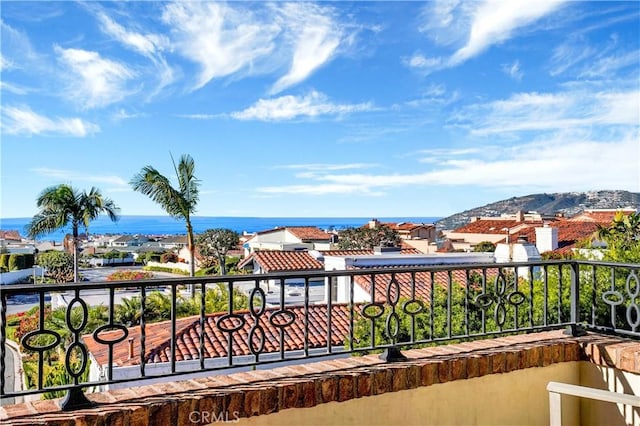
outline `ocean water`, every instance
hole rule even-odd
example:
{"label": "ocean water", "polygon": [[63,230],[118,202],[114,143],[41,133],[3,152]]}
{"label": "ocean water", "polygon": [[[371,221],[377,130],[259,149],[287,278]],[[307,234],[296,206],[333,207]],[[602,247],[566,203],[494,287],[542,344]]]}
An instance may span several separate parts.
{"label": "ocean water", "polygon": [[[194,216],[191,221],[196,234],[212,228],[228,228],[240,233],[245,232],[255,232],[271,229],[277,226],[316,226],[322,229],[329,230],[334,229],[338,230],[350,227],[361,226],[367,223],[371,218],[305,217],[216,217]],[[89,234],[133,234],[156,235],[173,235],[186,233],[184,222],[167,216],[121,216],[118,222],[113,223],[106,216],[102,216],[90,223]],[[0,222],[0,230],[18,230],[22,236],[26,236],[25,228],[32,218],[2,218]],[[439,217],[379,217],[380,222],[396,222],[433,223],[442,218]],[[68,228],[37,238],[41,241],[62,241],[65,234],[71,231],[70,226]]]}

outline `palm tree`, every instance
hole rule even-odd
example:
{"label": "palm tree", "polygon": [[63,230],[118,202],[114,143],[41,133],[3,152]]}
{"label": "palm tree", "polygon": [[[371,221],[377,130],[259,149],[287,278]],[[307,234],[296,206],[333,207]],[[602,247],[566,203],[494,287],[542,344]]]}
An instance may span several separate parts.
{"label": "palm tree", "polygon": [[[188,249],[190,253],[190,276],[195,276],[195,251],[193,231],[191,220],[191,215],[195,212],[199,196],[199,180],[194,176],[195,166],[194,161],[190,155],[182,155],[177,167],[172,155],[171,157],[177,179],[178,187],[174,188],[170,183],[169,179],[151,166],[145,166],[139,173],[134,176],[130,182],[134,190],[148,196],[157,203],[171,216],[176,219],[183,219],[186,224]],[[192,286],[192,295],[195,291],[195,286]]]}
{"label": "palm tree", "polygon": [[88,232],[89,223],[105,212],[114,223],[119,219],[118,213],[119,209],[111,199],[104,197],[98,189],[94,187],[88,192],[80,191],[66,184],[61,184],[47,188],[39,195],[37,202],[38,212],[27,226],[27,234],[32,238],[50,233],[70,225],[72,229],[74,257],[74,282],[78,282],[78,238],[80,225]]}

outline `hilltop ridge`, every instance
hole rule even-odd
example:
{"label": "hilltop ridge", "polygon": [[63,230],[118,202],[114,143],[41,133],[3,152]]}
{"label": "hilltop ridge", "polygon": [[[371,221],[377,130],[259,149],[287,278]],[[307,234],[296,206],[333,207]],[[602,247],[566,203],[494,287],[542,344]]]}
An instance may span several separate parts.
{"label": "hilltop ridge", "polygon": [[569,217],[580,213],[586,209],[611,209],[631,207],[640,210],[640,193],[636,193],[622,190],[598,190],[600,191],[576,192],[570,192],[533,194],[506,199],[451,215],[436,222],[437,229],[455,229],[468,223],[472,217],[481,216],[499,216],[504,213],[510,214],[520,211],[535,211],[541,214],[550,215],[561,213]]}

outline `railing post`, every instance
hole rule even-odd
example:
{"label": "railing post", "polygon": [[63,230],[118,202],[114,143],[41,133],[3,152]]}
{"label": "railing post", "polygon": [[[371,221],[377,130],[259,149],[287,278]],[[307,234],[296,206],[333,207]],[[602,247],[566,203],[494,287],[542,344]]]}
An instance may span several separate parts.
{"label": "railing post", "polygon": [[570,324],[565,333],[574,337],[582,336],[586,334],[586,332],[583,327],[579,325],[580,319],[580,292],[579,271],[579,267],[578,263],[574,261],[569,264],[571,269],[570,286]]}

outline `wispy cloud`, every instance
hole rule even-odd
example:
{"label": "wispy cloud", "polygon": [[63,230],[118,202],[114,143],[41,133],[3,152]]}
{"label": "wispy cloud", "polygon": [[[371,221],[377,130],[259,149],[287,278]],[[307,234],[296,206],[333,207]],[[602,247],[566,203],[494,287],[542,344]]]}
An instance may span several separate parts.
{"label": "wispy cloud", "polygon": [[112,118],[115,121],[120,121],[137,118],[145,117],[148,116],[144,113],[134,112],[130,112],[122,108],[119,109],[113,113]]}
{"label": "wispy cloud", "polygon": [[123,188],[129,186],[127,180],[115,175],[102,175],[91,173],[83,173],[73,170],[69,170],[49,168],[33,168],[29,170],[41,176],[67,182],[80,182],[105,184]]}
{"label": "wispy cloud", "polygon": [[517,81],[521,81],[524,74],[520,67],[520,62],[517,60],[510,64],[503,64],[501,68],[504,73],[513,79]]}
{"label": "wispy cloud", "polygon": [[424,10],[419,30],[427,35],[437,46],[460,46],[448,57],[428,57],[417,51],[412,57],[402,61],[407,66],[427,73],[437,70],[456,66],[482,53],[494,45],[499,44],[517,36],[519,32],[559,9],[564,0],[544,0],[528,2],[497,0],[486,0],[474,2],[464,2],[453,0],[441,2],[429,2]]}
{"label": "wispy cloud", "polygon": [[191,89],[195,90],[201,88],[214,78],[225,77],[241,71],[251,73],[254,62],[272,53],[275,47],[274,40],[281,30],[276,24],[262,22],[250,9],[239,5],[235,8],[223,3],[211,2],[180,2],[167,5],[163,13],[163,20],[172,27],[172,41],[179,54],[200,66],[200,71]]}
{"label": "wispy cloud", "polygon": [[331,102],[324,94],[315,91],[303,96],[297,96],[289,95],[276,98],[258,100],[254,105],[242,111],[231,113],[231,117],[240,120],[278,121],[295,119],[301,117],[317,117],[326,115],[337,116],[358,112],[369,111],[373,110],[374,106],[370,103],[348,104],[336,104]]}
{"label": "wispy cloud", "polygon": [[309,164],[295,164],[275,166],[272,168],[277,169],[282,169],[301,170],[313,172],[322,172],[344,170],[363,169],[367,168],[376,167],[378,164],[366,163],[335,164],[317,163],[311,163]]}
{"label": "wispy cloud", "polygon": [[153,90],[152,96],[174,81],[175,77],[174,71],[162,54],[162,51],[166,49],[170,44],[168,38],[161,34],[137,32],[126,28],[117,22],[103,10],[98,9],[95,13],[100,25],[100,29],[105,33],[126,47],[150,59],[154,67],[153,77],[158,80],[158,86]]}
{"label": "wispy cloud", "polygon": [[23,135],[29,136],[36,135],[56,135],[65,136],[84,137],[97,132],[101,129],[97,125],[83,120],[79,118],[49,118],[34,112],[28,107],[3,106],[2,111],[2,129],[6,134]]}
{"label": "wispy cloud", "polygon": [[474,135],[487,135],[528,131],[550,131],[556,129],[562,129],[612,125],[637,126],[640,115],[640,105],[637,101],[640,96],[639,90],[620,92],[558,92],[553,94],[547,93],[519,93],[506,100],[495,101],[484,104],[477,104],[466,107],[453,118],[453,122],[469,128]]}
{"label": "wispy cloud", "polygon": [[541,0],[533,2],[519,2],[499,0],[488,0],[479,4],[473,15],[469,36],[466,44],[455,52],[450,59],[450,65],[457,65],[481,53],[491,46],[504,41],[512,37],[517,29],[524,27],[534,22],[557,9],[563,1],[553,0]]}
{"label": "wispy cloud", "polygon": [[[395,188],[438,185],[501,188],[507,187],[520,190],[563,191],[577,191],[601,188],[615,188],[640,191],[640,172],[635,161],[620,161],[621,158],[638,158],[640,154],[637,139],[640,135],[636,131],[624,134],[620,139],[613,141],[586,140],[559,133],[537,142],[524,144],[517,147],[494,147],[490,157],[469,151],[469,156],[445,163],[433,164],[430,170],[413,173],[375,174],[338,174],[332,173],[311,175],[309,183],[303,184],[261,187],[256,190],[260,193],[279,194],[304,194],[311,195],[342,194],[378,195]],[[593,164],[594,157],[598,159],[597,170],[606,170],[606,173],[594,173],[593,169],[584,165]]]}
{"label": "wispy cloud", "polygon": [[343,35],[342,30],[334,18],[330,9],[309,3],[285,3],[280,11],[284,18],[284,22],[288,26],[293,42],[293,54],[289,71],[274,84],[271,90],[271,94],[275,94],[304,80],[322,65],[331,60],[340,45]]}
{"label": "wispy cloud", "polygon": [[122,100],[126,95],[130,93],[126,86],[128,81],[134,77],[135,73],[124,65],[118,62],[103,58],[96,52],[79,49],[65,49],[55,45],[54,50],[59,57],[59,61],[72,75],[67,78],[68,85],[65,91],[71,99],[88,109],[105,106]]}

